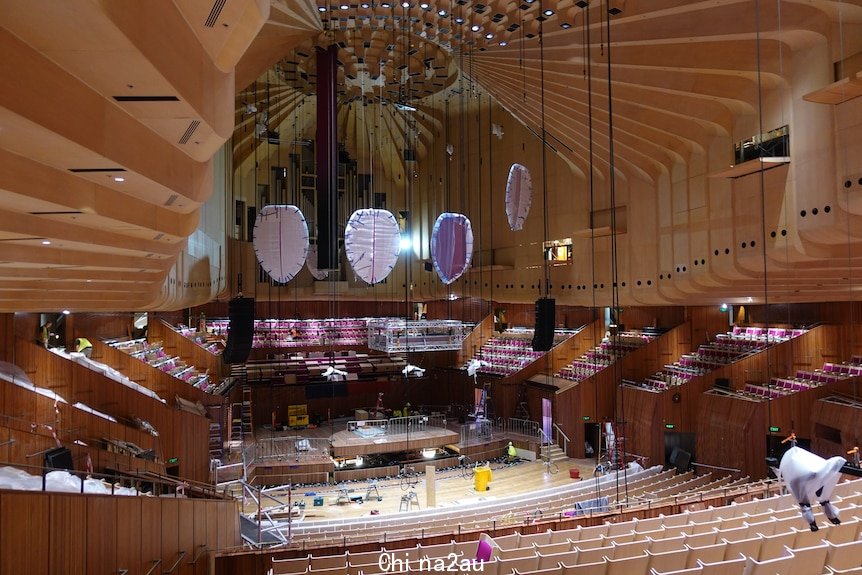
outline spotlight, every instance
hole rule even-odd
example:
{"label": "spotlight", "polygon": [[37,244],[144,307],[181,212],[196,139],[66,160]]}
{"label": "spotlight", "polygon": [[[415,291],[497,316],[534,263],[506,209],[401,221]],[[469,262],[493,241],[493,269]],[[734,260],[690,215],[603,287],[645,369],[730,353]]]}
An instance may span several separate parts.
{"label": "spotlight", "polygon": [[383,2],[381,5],[382,8],[386,9],[390,8],[390,3],[387,2]]}
{"label": "spotlight", "polygon": [[462,17],[456,17],[455,20],[456,23],[459,24],[463,24],[464,20],[464,18]]}
{"label": "spotlight", "polygon": [[440,9],[439,11],[438,9],[438,14],[440,17],[444,17],[447,15],[447,11],[444,9]]}
{"label": "spotlight", "polygon": [[568,29],[572,27],[572,25],[571,24],[567,22],[563,22],[562,24],[561,22],[561,28],[566,29]]}
{"label": "spotlight", "polygon": [[325,6],[319,6],[318,9],[319,12],[326,12],[326,10],[327,10]]}
{"label": "spotlight", "polygon": [[428,10],[430,7],[430,5],[426,2],[422,2],[424,3],[420,3],[420,8],[424,10]]}
{"label": "spotlight", "polygon": [[40,243],[42,243],[42,245],[50,245],[51,243],[52,242],[48,240],[44,240]]}
{"label": "spotlight", "polygon": [[70,315],[70,310],[66,309],[65,308],[62,312],[63,315]]}
{"label": "spotlight", "polygon": [[120,176],[113,177],[115,182],[121,183],[125,181],[125,178]]}
{"label": "spotlight", "polygon": [[480,30],[480,26],[476,24],[475,24],[471,26],[471,31],[476,32]]}
{"label": "spotlight", "polygon": [[545,16],[552,16],[554,13],[555,12],[551,9],[547,9],[543,12]]}
{"label": "spotlight", "polygon": [[347,10],[349,9],[349,5],[347,4],[341,4],[340,7],[341,10]]}
{"label": "spotlight", "polygon": [[412,242],[409,236],[405,235],[402,235],[399,242],[400,248],[402,251],[411,249],[412,243]]}
{"label": "spotlight", "polygon": [[410,8],[410,3],[406,1],[405,1],[401,4],[403,8]]}
{"label": "spotlight", "polygon": [[486,39],[491,39],[495,36],[491,33],[487,33],[485,36]]}
{"label": "spotlight", "polygon": [[499,46],[504,47],[508,45],[509,44],[505,41],[501,41],[499,44]]}
{"label": "spotlight", "polygon": [[370,8],[370,4],[366,2],[365,2],[361,4],[360,3],[361,8],[366,9]]}

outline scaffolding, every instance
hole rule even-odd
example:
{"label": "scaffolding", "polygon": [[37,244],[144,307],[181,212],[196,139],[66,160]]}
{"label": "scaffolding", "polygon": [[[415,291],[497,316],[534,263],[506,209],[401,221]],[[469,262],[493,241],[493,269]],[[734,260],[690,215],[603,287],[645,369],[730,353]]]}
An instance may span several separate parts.
{"label": "scaffolding", "polygon": [[370,349],[390,353],[403,352],[444,351],[457,351],[461,349],[463,342],[473,329],[475,325],[454,320],[410,320],[391,318],[373,319],[368,321],[368,345]]}

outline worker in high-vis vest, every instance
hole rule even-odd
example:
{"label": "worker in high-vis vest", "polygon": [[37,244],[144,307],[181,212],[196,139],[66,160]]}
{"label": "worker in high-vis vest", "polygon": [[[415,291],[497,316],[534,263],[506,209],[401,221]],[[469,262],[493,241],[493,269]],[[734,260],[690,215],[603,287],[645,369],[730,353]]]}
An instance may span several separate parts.
{"label": "worker in high-vis vest", "polygon": [[91,342],[85,338],[77,338],[75,341],[75,347],[77,352],[85,355],[85,357],[90,358],[92,354],[93,347]]}
{"label": "worker in high-vis vest", "polygon": [[517,457],[517,449],[513,446],[512,442],[509,442],[507,448],[507,456],[508,462],[513,462]]}

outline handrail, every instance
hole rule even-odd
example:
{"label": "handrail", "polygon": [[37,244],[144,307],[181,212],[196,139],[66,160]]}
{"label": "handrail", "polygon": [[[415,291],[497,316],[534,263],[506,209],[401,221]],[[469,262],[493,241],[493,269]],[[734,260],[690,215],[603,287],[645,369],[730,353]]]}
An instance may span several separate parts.
{"label": "handrail", "polygon": [[741,473],[741,469],[709,465],[705,464],[692,462],[691,465],[694,466],[725,471],[729,471],[737,473]]}
{"label": "handrail", "polygon": [[164,575],[168,575],[174,572],[177,567],[186,554],[186,550],[180,550],[177,558],[175,562],[171,567],[171,568],[163,572]]}
{"label": "handrail", "polygon": [[553,428],[557,437],[555,443],[559,444],[559,435],[564,439],[564,443],[560,446],[565,453],[568,454],[568,450],[567,447],[570,440],[569,438],[556,422],[553,424]]}
{"label": "handrail", "polygon": [[209,547],[205,544],[200,544],[198,547],[198,551],[196,555],[193,559],[189,564],[192,565],[196,565],[199,559],[205,554]]}
{"label": "handrail", "polygon": [[152,574],[156,567],[160,565],[162,561],[160,560],[162,559],[156,559],[151,567],[146,573],[145,575],[152,575]]}

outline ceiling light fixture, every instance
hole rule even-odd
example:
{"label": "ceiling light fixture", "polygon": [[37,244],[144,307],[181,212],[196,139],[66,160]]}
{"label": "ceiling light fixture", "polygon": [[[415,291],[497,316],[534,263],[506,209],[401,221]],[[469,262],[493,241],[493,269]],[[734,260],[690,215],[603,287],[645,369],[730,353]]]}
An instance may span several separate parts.
{"label": "ceiling light fixture", "polygon": [[63,315],[70,315],[70,310],[66,309],[65,308],[62,312]]}
{"label": "ceiling light fixture", "polygon": [[405,1],[401,4],[403,8],[410,8],[410,3],[406,1]]}
{"label": "ceiling light fixture", "polygon": [[428,10],[430,7],[430,5],[426,2],[422,2],[424,3],[420,3],[420,8],[424,10]]}
{"label": "ceiling light fixture", "polygon": [[113,177],[115,182],[121,183],[125,181],[125,178],[120,176]]}
{"label": "ceiling light fixture", "polygon": [[566,29],[568,29],[572,27],[572,24],[568,23],[569,22],[564,22],[562,23],[561,24],[561,28]]}
{"label": "ceiling light fixture", "polygon": [[554,10],[550,9],[547,9],[543,12],[545,16],[551,16],[554,14]]}
{"label": "ceiling light fixture", "polygon": [[504,41],[501,41],[499,44],[499,46],[504,47],[508,45],[508,42]]}
{"label": "ceiling light fixture", "polygon": [[44,240],[40,243],[42,243],[42,245],[50,245],[51,243],[52,242],[48,240]]}
{"label": "ceiling light fixture", "polygon": [[349,5],[347,4],[341,4],[340,7],[341,10],[347,10],[349,9]]}
{"label": "ceiling light fixture", "polygon": [[476,32],[480,30],[480,26],[475,24],[471,26],[471,30],[474,32]]}
{"label": "ceiling light fixture", "polygon": [[327,8],[324,6],[319,6],[318,9],[319,12],[326,12]]}
{"label": "ceiling light fixture", "polygon": [[491,39],[495,36],[491,33],[487,33],[485,36],[486,39]]}
{"label": "ceiling light fixture", "polygon": [[444,17],[447,15],[447,11],[444,9],[440,9],[439,11],[438,9],[438,14],[440,17]]}

